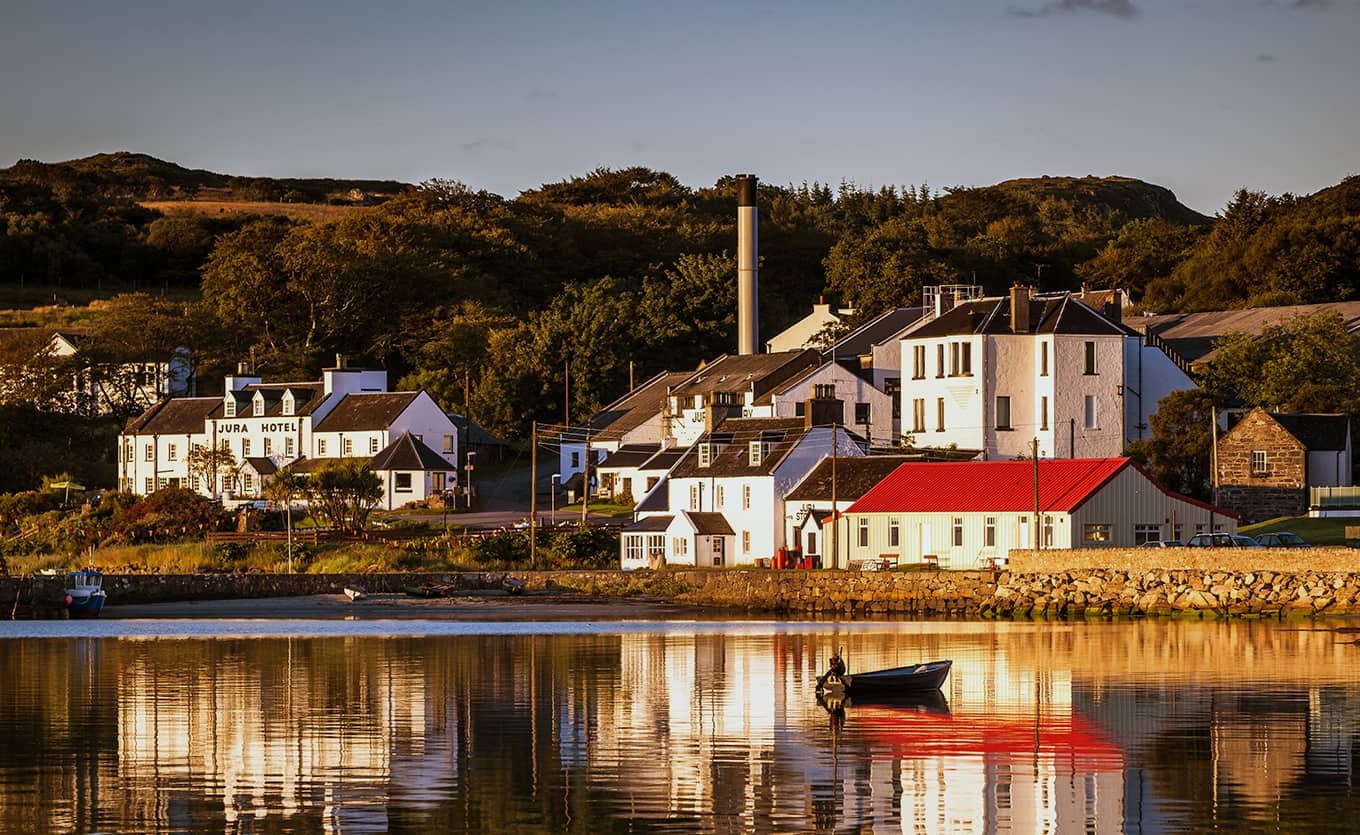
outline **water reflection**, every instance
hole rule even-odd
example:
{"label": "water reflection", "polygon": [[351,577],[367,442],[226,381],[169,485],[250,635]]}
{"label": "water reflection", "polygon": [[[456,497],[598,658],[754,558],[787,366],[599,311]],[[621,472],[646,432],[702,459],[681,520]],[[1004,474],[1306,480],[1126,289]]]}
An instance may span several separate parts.
{"label": "water reflection", "polygon": [[[419,624],[358,624],[344,637],[158,637],[0,638],[0,831],[123,831],[769,831],[808,830],[1034,832],[1194,831],[1211,828],[1272,828],[1285,819],[1298,828],[1328,828],[1358,812],[1353,780],[1360,680],[1349,635],[1260,623],[743,625],[542,626],[543,630],[442,634]],[[942,657],[956,662],[941,694],[934,699],[821,705],[811,695],[817,673],[836,646],[845,646],[852,672]]]}

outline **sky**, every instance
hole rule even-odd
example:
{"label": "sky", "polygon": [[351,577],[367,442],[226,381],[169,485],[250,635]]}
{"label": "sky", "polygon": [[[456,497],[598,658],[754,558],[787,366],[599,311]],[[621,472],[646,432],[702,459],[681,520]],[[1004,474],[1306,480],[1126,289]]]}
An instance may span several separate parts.
{"label": "sky", "polygon": [[0,168],[23,158],[52,162],[119,150],[145,153],[189,167],[246,176],[456,180],[506,196],[606,167],[648,166],[702,188],[729,174],[752,173],[774,184],[976,186],[1033,176],[1129,176],[1167,187],[1194,210],[1217,214],[1239,188],[1303,195],[1360,171],[1360,0],[722,0],[512,0],[468,2],[257,0],[6,0],[0,22]]}

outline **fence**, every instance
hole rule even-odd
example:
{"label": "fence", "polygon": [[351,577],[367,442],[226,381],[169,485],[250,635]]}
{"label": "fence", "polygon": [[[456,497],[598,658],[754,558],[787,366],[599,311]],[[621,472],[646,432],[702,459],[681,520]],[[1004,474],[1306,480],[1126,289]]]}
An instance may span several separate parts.
{"label": "fence", "polygon": [[1324,513],[1330,511],[1360,511],[1360,487],[1350,486],[1342,487],[1309,487],[1309,506],[1311,511],[1320,511]]}

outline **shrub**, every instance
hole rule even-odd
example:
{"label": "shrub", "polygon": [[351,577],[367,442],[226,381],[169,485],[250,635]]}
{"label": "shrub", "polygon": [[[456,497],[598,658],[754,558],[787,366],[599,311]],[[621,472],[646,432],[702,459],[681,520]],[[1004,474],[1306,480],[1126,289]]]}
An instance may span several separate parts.
{"label": "shrub", "polygon": [[598,569],[615,567],[618,561],[619,549],[619,536],[604,529],[590,527],[570,530],[552,534],[547,543],[540,551],[540,561],[548,568],[585,568]]}

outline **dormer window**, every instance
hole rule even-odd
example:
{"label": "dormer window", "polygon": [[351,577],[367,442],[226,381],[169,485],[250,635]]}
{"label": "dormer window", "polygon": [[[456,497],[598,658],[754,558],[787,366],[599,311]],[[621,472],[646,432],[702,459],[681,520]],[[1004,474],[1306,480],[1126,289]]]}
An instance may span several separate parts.
{"label": "dormer window", "polygon": [[291,391],[286,391],[281,402],[281,414],[287,416],[293,416],[295,409],[295,401]]}
{"label": "dormer window", "polygon": [[712,453],[712,447],[710,443],[699,443],[698,452],[698,465],[701,467],[709,467],[711,463]]}
{"label": "dormer window", "polygon": [[265,412],[265,402],[263,394],[257,391],[253,399],[253,415],[257,417],[264,416]]}
{"label": "dormer window", "polygon": [[762,463],[764,451],[764,444],[758,440],[749,442],[749,464],[756,467]]}
{"label": "dormer window", "polygon": [[224,405],[224,417],[236,417],[236,402],[233,396],[229,395],[225,398]]}

